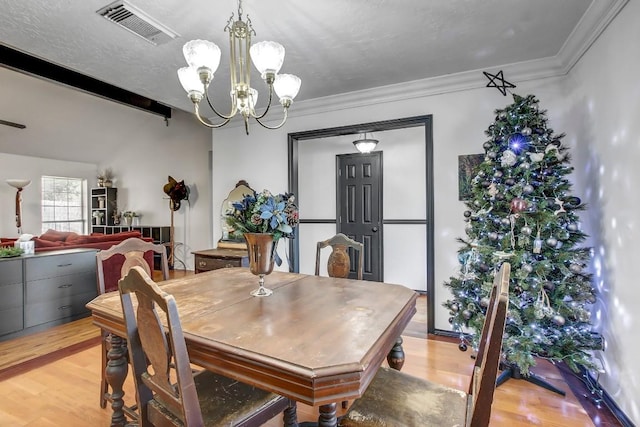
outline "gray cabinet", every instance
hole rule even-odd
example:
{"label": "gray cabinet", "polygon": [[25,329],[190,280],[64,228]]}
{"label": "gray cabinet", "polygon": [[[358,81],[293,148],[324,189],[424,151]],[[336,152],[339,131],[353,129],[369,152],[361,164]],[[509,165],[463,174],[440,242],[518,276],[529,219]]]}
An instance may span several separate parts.
{"label": "gray cabinet", "polygon": [[0,261],[0,340],[34,331],[75,319],[88,314],[85,304],[97,296],[95,249],[73,249],[69,250],[54,251]]}
{"label": "gray cabinet", "polygon": [[23,329],[23,271],[21,259],[12,258],[0,261],[0,336]]}

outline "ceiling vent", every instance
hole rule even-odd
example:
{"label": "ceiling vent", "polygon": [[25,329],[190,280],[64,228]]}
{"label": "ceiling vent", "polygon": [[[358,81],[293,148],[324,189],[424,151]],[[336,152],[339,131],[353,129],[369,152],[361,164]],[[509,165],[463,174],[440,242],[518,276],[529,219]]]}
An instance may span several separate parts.
{"label": "ceiling vent", "polygon": [[151,43],[155,45],[163,44],[179,36],[178,34],[172,31],[129,3],[123,0],[119,0],[104,7],[96,12],[108,20],[141,37]]}

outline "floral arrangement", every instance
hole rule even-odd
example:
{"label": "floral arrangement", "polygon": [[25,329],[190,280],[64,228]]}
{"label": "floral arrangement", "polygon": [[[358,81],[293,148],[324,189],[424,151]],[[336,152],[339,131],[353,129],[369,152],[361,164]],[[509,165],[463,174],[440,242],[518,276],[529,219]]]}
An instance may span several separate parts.
{"label": "floral arrangement", "polygon": [[243,233],[272,233],[276,242],[281,238],[293,238],[295,234],[295,228],[299,221],[299,214],[294,195],[289,193],[275,195],[264,189],[261,193],[254,193],[246,196],[240,201],[233,203],[234,211],[226,216],[226,222],[232,229],[231,233],[237,238],[241,238]]}

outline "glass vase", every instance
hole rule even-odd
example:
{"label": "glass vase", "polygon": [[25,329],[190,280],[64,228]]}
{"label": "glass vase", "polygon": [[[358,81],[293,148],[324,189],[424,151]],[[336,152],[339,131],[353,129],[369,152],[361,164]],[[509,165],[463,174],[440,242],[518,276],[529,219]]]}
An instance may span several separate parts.
{"label": "glass vase", "polygon": [[249,266],[251,273],[259,277],[259,287],[251,292],[252,296],[262,297],[271,295],[273,291],[264,287],[264,276],[272,272],[274,265],[274,256],[277,246],[272,234],[268,233],[243,233],[247,244],[249,262]]}

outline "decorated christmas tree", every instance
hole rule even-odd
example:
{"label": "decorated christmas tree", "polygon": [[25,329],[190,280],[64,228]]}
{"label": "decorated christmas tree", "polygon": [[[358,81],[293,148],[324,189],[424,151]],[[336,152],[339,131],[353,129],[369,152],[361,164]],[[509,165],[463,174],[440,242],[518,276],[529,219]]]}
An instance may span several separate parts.
{"label": "decorated christmas tree", "polygon": [[595,301],[595,294],[587,268],[591,254],[590,248],[578,247],[587,238],[580,228],[577,212],[585,208],[580,199],[570,194],[572,185],[567,177],[572,171],[567,147],[561,143],[564,134],[557,134],[547,126],[546,111],[539,109],[538,100],[532,95],[524,97],[513,95],[514,102],[503,109],[495,110],[495,120],[485,132],[488,139],[483,145],[485,155],[472,180],[470,197],[465,202],[467,208],[464,212],[466,237],[458,239],[462,245],[457,254],[462,268],[458,277],[453,277],[445,284],[454,296],[443,304],[450,310],[450,322],[461,335],[460,349],[465,350],[468,343],[476,347],[484,319],[493,277],[503,262],[511,262],[510,299],[508,317],[503,344],[504,368],[528,378],[536,357],[564,362],[575,371],[581,366],[592,366],[591,351],[602,347],[601,337],[592,331],[590,320],[590,307]]}

